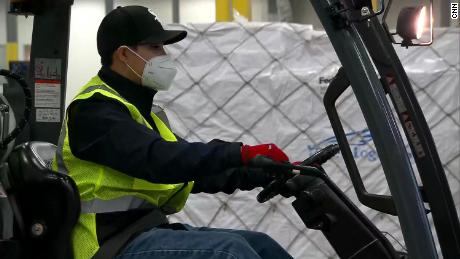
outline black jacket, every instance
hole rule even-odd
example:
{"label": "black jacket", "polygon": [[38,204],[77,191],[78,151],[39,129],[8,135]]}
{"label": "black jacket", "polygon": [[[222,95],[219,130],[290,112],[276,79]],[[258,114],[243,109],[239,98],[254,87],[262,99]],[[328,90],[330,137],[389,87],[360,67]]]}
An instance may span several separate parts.
{"label": "black jacket", "polygon": [[127,100],[138,108],[141,113],[156,131],[152,131],[133,120],[127,108],[119,102],[99,94],[95,94],[89,99],[75,101],[68,107],[68,122],[69,142],[72,153],[79,158],[107,166],[134,177],[157,183],[179,183],[191,181],[196,181],[192,193],[202,192],[213,193],[220,192],[231,193],[237,189],[250,190],[256,187],[265,185],[272,179],[255,170],[250,170],[242,166],[240,150],[241,143],[235,142],[227,142],[216,139],[208,143],[190,143],[177,136],[178,142],[167,142],[161,138],[150,115],[153,99],[156,91],[133,83],[108,68],[103,67],[98,74],[100,78]]}
{"label": "black jacket", "polygon": [[[259,170],[249,169],[242,166],[240,150],[241,143],[216,140],[206,143],[190,143],[177,136],[178,142],[167,142],[161,138],[150,115],[154,95],[155,91],[133,83],[108,68],[103,67],[98,74],[102,80],[115,90],[124,98],[138,108],[141,113],[154,129],[153,131],[133,120],[127,108],[119,102],[99,94],[94,94],[91,98],[72,102],[68,108],[68,125],[69,143],[72,153],[78,158],[104,165],[134,177],[157,183],[179,183],[191,181],[195,181],[192,193],[204,192],[209,193],[224,192],[228,194],[233,193],[236,189],[250,190],[256,187],[267,185],[272,179]],[[134,210],[122,212],[96,214],[98,239],[101,244],[109,237],[145,214],[147,212]]]}

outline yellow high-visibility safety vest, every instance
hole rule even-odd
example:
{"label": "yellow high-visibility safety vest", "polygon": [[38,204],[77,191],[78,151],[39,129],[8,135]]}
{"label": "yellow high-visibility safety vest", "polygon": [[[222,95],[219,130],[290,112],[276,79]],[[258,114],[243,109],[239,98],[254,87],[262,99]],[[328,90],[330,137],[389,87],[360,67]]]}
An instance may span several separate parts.
{"label": "yellow high-visibility safety vest", "polygon": [[[157,184],[133,177],[103,165],[79,159],[72,154],[69,144],[67,121],[68,123],[67,113],[61,131],[56,155],[53,161],[53,169],[59,172],[68,174],[75,182],[79,190],[81,202],[81,214],[72,234],[72,241],[75,259],[87,259],[92,257],[99,248],[96,231],[96,213],[123,211],[137,208],[158,207],[167,212],[172,213],[180,211],[183,207],[193,186],[193,182],[177,184]],[[135,106],[126,100],[97,76],[89,81],[72,101],[87,99],[98,93],[118,101],[127,107],[133,119],[140,124],[144,125],[153,131],[152,127]],[[164,122],[155,114],[151,113],[152,118],[162,138],[167,141],[173,142],[177,141],[175,136]]]}

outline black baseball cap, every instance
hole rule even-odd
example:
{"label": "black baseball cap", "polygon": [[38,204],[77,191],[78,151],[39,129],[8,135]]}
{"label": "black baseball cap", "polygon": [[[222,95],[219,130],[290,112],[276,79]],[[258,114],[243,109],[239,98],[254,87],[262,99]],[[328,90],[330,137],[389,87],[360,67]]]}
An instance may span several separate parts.
{"label": "black baseball cap", "polygon": [[140,44],[163,44],[165,45],[175,43],[185,38],[188,32],[181,30],[165,30],[154,13],[146,7],[140,6],[126,6],[124,7],[118,7],[106,15],[100,25],[97,34],[97,45],[98,51],[101,57],[111,56],[118,47],[123,45],[132,46]]}

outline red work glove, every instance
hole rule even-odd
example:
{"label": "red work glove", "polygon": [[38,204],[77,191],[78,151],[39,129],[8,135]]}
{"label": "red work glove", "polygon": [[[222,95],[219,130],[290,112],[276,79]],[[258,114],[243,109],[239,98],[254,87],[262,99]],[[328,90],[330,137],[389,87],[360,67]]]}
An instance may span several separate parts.
{"label": "red work glove", "polygon": [[258,155],[262,155],[270,158],[276,161],[280,162],[289,161],[289,159],[287,155],[280,149],[274,144],[260,144],[262,145],[251,146],[247,145],[243,145],[241,148],[241,152],[242,162],[244,165],[248,165],[250,160],[254,158],[254,157]]}

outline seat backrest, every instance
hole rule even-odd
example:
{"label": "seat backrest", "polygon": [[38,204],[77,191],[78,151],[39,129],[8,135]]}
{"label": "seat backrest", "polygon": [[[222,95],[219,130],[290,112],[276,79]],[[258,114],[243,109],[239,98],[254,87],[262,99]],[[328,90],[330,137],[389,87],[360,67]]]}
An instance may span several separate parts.
{"label": "seat backrest", "polygon": [[13,150],[8,159],[9,169],[9,186],[6,191],[13,209],[15,224],[14,239],[18,240],[21,247],[21,258],[73,258],[71,243],[71,233],[80,213],[80,203],[78,190],[74,182],[69,176],[51,171],[50,166],[56,151],[56,146],[52,144],[43,142],[28,142],[17,147]]}

